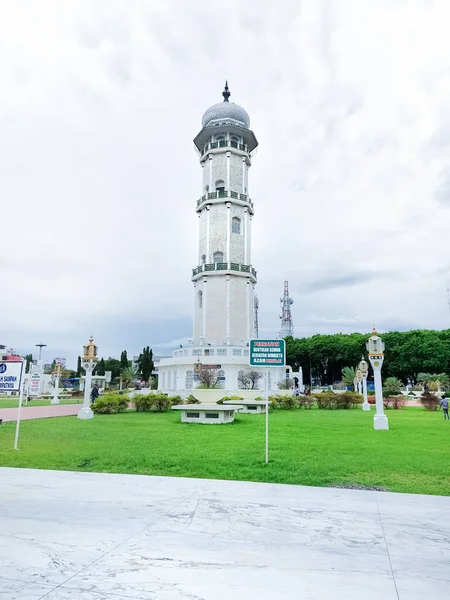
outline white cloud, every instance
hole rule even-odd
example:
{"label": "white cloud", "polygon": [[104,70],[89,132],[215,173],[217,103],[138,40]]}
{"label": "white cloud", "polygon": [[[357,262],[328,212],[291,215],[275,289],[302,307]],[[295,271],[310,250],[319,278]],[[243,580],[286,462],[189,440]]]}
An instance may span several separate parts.
{"label": "white cloud", "polygon": [[273,335],[278,329],[278,303],[284,279],[288,279],[295,299],[294,318],[298,334],[392,326],[445,327],[449,324],[445,293],[450,277],[447,234],[450,224],[449,154],[450,44],[447,33],[450,9],[447,1],[286,0],[282,3],[230,1],[217,13],[216,3],[174,0],[140,3],[17,0],[4,10],[0,26],[0,77],[3,85],[0,100],[0,193],[3,223],[0,247],[2,342],[28,349],[41,339],[60,352],[74,357],[93,328],[101,351],[127,347],[132,354],[148,343],[160,345],[190,336],[191,296],[190,271],[196,260],[197,219],[193,208],[201,189],[201,173],[192,144],[205,108],[219,100],[224,78],[228,76],[233,100],[246,108],[260,145],[252,165],[250,191],[255,204],[253,263],[258,270],[262,328]]}

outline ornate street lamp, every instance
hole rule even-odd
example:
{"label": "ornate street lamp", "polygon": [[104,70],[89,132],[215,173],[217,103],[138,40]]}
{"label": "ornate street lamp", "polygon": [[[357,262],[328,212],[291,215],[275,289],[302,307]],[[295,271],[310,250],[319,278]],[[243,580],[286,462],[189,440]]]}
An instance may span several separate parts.
{"label": "ornate street lamp", "polygon": [[60,402],[58,395],[59,389],[59,385],[61,374],[61,363],[57,362],[54,369],[53,374],[55,376],[54,389],[54,394],[52,399],[51,400],[51,404],[59,404]]}
{"label": "ornate street lamp", "polygon": [[363,402],[362,409],[367,411],[368,409],[370,412],[370,404],[368,403],[367,384],[368,368],[368,364],[362,355],[362,359],[359,364],[359,370],[362,376],[363,392],[364,401]]}
{"label": "ornate street lamp", "polygon": [[374,430],[385,430],[389,429],[388,419],[384,413],[381,371],[384,358],[384,350],[385,346],[383,340],[378,336],[375,327],[372,332],[372,335],[367,342],[366,345],[370,362],[374,372],[374,377],[376,404],[376,413],[374,417]]}
{"label": "ornate street lamp", "polygon": [[359,394],[363,393],[362,392],[362,375],[361,371],[358,365],[358,368],[356,372],[356,388]]}
{"label": "ornate street lamp", "polygon": [[90,407],[90,396],[91,390],[92,374],[97,362],[97,347],[93,341],[93,337],[91,334],[88,344],[84,345],[84,351],[82,359],[82,365],[86,372],[85,380],[84,397],[83,405],[78,414],[78,419],[92,419],[94,416],[93,412]]}

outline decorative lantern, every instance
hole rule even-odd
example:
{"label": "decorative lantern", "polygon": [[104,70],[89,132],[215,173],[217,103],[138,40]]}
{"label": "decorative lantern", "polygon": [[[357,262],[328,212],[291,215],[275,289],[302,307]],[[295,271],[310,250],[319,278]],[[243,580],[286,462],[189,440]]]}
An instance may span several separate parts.
{"label": "decorative lantern", "polygon": [[385,345],[382,339],[378,336],[375,328],[373,328],[372,335],[366,343],[366,347],[369,355],[369,359],[375,359],[376,357],[383,358],[384,354]]}
{"label": "decorative lantern", "polygon": [[89,339],[89,343],[83,346],[84,350],[83,361],[97,361],[97,347],[94,343],[93,340],[93,336],[91,335]]}
{"label": "decorative lantern", "polygon": [[367,360],[366,362],[363,356],[362,359],[360,362],[358,366],[359,370],[361,372],[363,379],[368,373],[368,365]]}

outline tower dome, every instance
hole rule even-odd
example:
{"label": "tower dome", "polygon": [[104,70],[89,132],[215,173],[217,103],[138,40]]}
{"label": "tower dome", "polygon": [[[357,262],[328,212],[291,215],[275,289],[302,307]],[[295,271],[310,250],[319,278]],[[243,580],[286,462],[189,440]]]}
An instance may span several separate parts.
{"label": "tower dome", "polygon": [[202,126],[205,127],[226,121],[235,121],[240,125],[248,129],[250,125],[250,119],[248,113],[243,108],[236,104],[228,102],[230,94],[227,81],[224,90],[222,94],[224,98],[223,102],[215,104],[208,108],[204,114],[202,120]]}

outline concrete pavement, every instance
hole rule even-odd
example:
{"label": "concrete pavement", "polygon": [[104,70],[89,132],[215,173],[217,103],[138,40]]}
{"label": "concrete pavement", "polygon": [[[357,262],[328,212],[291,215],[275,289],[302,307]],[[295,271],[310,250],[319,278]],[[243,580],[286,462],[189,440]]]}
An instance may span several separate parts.
{"label": "concrete pavement", "polygon": [[0,600],[184,600],[291,600],[444,600],[450,588],[450,498],[376,492],[241,482],[0,468],[0,505],[2,514],[0,532]]}

